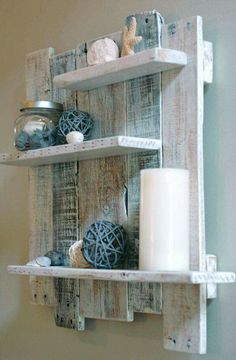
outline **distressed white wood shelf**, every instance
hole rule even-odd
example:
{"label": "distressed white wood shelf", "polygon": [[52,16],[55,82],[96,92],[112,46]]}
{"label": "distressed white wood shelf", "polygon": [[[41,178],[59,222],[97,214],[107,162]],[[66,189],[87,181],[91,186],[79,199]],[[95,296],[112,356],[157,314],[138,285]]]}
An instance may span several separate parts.
{"label": "distressed white wood shelf", "polygon": [[57,267],[53,266],[49,267],[39,267],[15,265],[8,265],[8,272],[12,274],[52,277],[76,279],[99,280],[107,280],[127,282],[146,282],[159,283],[192,284],[225,283],[232,283],[236,281],[236,275],[232,272],[213,272],[191,271],[179,271],[175,272],[165,271],[151,271],[129,270],[111,270],[89,269],[84,269],[65,267]]}
{"label": "distressed white wood shelf", "polygon": [[0,164],[19,166],[37,166],[56,163],[69,162],[73,161],[95,159],[105,157],[126,155],[139,152],[157,150],[161,148],[161,141],[156,139],[140,138],[125,136],[115,136],[87,141],[80,144],[72,144],[55,146],[51,147],[23,152],[18,152],[14,154],[0,154]]}
{"label": "distressed white wood shelf", "polygon": [[122,58],[102,64],[83,68],[60,75],[54,77],[54,84],[59,88],[75,90],[75,89],[83,91],[89,90],[135,78],[156,73],[183,67],[183,66],[187,65],[187,56],[185,52],[170,49],[158,48],[152,48],[135,54],[131,56],[122,57]]}

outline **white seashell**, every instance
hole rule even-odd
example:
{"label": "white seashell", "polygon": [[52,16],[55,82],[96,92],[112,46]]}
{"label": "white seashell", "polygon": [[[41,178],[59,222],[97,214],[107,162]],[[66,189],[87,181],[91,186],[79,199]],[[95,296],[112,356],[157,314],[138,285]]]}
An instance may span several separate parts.
{"label": "white seashell", "polygon": [[73,131],[71,132],[66,135],[66,139],[69,144],[74,144],[72,143],[77,144],[83,142],[84,138],[84,136],[81,132],[77,131]]}
{"label": "white seashell", "polygon": [[88,51],[87,55],[87,59],[88,65],[95,65],[100,64],[114,60],[118,58],[119,56],[119,49],[115,42],[113,40],[108,38],[104,38],[96,41],[92,44]]}
{"label": "white seashell", "polygon": [[27,134],[31,136],[37,129],[42,131],[44,126],[44,123],[41,123],[37,121],[30,121],[26,123],[23,129],[23,131],[27,133]]}
{"label": "white seashell", "polygon": [[42,267],[46,267],[51,265],[51,259],[47,257],[43,256],[40,256],[35,259],[35,260],[38,265]]}
{"label": "white seashell", "polygon": [[92,266],[84,259],[82,252],[82,248],[83,240],[78,240],[80,241],[76,241],[69,249],[69,255],[72,268],[73,267],[82,268],[87,268]]}
{"label": "white seashell", "polygon": [[37,264],[35,259],[31,261],[30,261],[25,265],[30,266],[40,267],[41,266]]}

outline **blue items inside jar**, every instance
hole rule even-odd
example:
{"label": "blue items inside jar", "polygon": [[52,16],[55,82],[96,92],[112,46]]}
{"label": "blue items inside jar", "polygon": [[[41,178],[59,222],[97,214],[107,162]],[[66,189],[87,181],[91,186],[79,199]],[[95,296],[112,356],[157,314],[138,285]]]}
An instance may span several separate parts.
{"label": "blue items inside jar", "polygon": [[63,110],[62,104],[50,101],[33,101],[27,100],[24,104],[24,108],[21,109],[21,115],[16,119],[15,124],[15,146],[18,150],[22,151],[31,150],[48,147],[56,145],[57,137],[57,122],[60,117]]}
{"label": "blue items inside jar", "polygon": [[44,125],[42,129],[35,129],[33,133],[30,135],[24,131],[21,131],[16,135],[15,140],[15,146],[18,150],[22,151],[34,149],[43,148],[55,145],[56,143],[56,139],[57,133],[55,128],[50,128],[46,125]]}

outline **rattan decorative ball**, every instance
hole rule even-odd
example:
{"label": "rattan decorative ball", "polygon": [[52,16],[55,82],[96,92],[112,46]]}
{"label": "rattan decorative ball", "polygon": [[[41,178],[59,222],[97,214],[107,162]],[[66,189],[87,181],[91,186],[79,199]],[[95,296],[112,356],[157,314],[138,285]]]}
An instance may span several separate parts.
{"label": "rattan decorative ball", "polygon": [[73,131],[77,131],[81,132],[84,136],[84,140],[88,140],[90,136],[92,128],[93,128],[93,121],[88,113],[78,110],[67,110],[69,111],[64,111],[58,122],[58,134],[59,142],[61,143],[65,143],[66,141],[66,135]]}
{"label": "rattan decorative ball", "polygon": [[125,254],[126,237],[125,232],[122,226],[117,224],[112,223],[108,221],[98,221],[91,225],[84,237],[83,242],[83,248],[82,248],[84,259],[96,268],[105,269],[110,269],[119,267],[123,260],[124,260]]}

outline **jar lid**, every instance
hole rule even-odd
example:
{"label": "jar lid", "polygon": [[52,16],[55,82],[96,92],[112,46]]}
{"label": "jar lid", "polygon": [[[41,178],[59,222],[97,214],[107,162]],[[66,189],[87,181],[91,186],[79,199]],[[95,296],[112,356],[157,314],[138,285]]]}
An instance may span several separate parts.
{"label": "jar lid", "polygon": [[26,109],[44,109],[59,110],[63,111],[63,105],[60,103],[55,102],[51,101],[39,101],[25,100],[24,103],[24,107],[19,110],[22,111]]}

